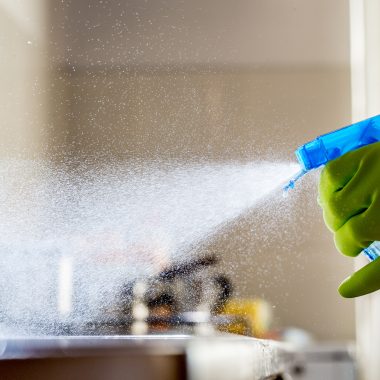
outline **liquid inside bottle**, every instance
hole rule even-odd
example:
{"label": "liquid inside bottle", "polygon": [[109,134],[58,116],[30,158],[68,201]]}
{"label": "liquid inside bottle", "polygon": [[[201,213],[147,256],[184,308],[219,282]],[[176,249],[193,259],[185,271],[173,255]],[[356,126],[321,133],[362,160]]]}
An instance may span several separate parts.
{"label": "liquid inside bottle", "polygon": [[379,258],[380,256],[380,241],[375,241],[368,247],[361,252],[370,260],[368,261],[373,261]]}

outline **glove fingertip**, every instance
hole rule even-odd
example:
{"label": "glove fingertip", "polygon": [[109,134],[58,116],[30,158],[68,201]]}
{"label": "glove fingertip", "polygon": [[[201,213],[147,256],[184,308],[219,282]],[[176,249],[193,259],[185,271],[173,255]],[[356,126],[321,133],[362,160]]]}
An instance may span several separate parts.
{"label": "glove fingertip", "polygon": [[338,289],[339,294],[343,297],[346,298],[353,298],[357,296],[357,295],[353,289],[349,280],[350,280],[350,277],[349,277],[343,281],[340,285]]}

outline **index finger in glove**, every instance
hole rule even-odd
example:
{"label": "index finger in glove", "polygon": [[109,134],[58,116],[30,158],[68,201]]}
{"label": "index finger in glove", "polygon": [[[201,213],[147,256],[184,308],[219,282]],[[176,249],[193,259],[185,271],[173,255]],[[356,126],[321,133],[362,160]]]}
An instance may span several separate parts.
{"label": "index finger in glove", "polygon": [[339,288],[339,292],[343,297],[347,298],[351,298],[361,296],[375,291],[380,289],[380,259],[376,259],[376,260],[362,268],[343,281]]}

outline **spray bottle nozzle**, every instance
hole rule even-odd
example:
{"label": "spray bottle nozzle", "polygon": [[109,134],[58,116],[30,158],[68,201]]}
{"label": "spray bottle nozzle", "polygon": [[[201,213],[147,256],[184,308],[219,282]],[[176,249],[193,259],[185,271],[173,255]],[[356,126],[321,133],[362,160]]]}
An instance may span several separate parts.
{"label": "spray bottle nozzle", "polygon": [[297,158],[302,170],[284,187],[284,191],[294,188],[296,181],[309,171],[317,168],[351,151],[375,142],[380,142],[380,114],[370,118],[318,137],[315,139],[299,147],[295,152]]}
{"label": "spray bottle nozzle", "polygon": [[283,188],[284,192],[287,193],[290,189],[294,189],[295,185],[295,184],[303,175],[307,173],[308,172],[302,169],[291,179],[290,179],[288,183]]}

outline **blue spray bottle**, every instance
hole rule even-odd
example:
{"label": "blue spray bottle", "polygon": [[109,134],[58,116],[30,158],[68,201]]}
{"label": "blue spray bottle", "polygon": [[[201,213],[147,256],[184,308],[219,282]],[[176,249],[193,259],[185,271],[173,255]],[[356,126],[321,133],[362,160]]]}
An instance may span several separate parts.
{"label": "blue spray bottle", "polygon": [[[294,188],[295,182],[312,169],[315,169],[351,151],[376,142],[380,142],[380,115],[378,115],[338,130],[326,134],[318,137],[314,140],[299,147],[295,152],[297,158],[301,168],[300,172],[284,187],[284,191]],[[380,241],[376,241],[361,252],[371,261],[380,257]]]}

